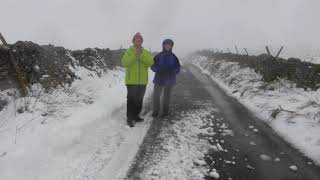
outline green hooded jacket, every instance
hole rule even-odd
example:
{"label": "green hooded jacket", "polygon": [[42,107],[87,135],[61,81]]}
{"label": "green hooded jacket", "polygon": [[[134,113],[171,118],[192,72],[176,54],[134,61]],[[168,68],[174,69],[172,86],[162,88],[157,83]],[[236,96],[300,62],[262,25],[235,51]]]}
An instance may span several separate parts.
{"label": "green hooded jacket", "polygon": [[126,71],[125,81],[126,85],[147,85],[148,83],[148,68],[152,66],[154,62],[153,57],[153,56],[150,52],[143,48],[141,55],[139,57],[137,56],[136,55],[134,47],[130,47],[125,53],[121,60],[122,65],[125,67]]}

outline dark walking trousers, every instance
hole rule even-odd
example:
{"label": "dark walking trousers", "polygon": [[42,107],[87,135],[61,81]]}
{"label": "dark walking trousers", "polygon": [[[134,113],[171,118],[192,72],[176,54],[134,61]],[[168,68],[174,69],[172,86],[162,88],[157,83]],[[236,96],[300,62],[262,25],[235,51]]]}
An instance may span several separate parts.
{"label": "dark walking trousers", "polygon": [[172,86],[161,86],[157,84],[154,84],[154,88],[153,103],[153,109],[155,112],[159,112],[160,108],[160,103],[161,105],[160,99],[162,91],[164,90],[163,105],[163,112],[164,114],[168,114],[169,110],[170,97],[172,89]]}
{"label": "dark walking trousers", "polygon": [[146,85],[127,85],[127,118],[131,120],[135,120],[139,115],[142,109],[143,104],[143,100],[145,93],[146,89]]}

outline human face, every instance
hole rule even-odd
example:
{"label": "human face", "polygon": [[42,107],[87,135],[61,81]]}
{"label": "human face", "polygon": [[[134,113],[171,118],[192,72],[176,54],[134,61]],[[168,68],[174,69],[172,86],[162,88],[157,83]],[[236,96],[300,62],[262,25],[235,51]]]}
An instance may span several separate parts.
{"label": "human face", "polygon": [[144,41],[140,38],[135,38],[133,41],[134,46],[137,47],[141,47],[143,42]]}
{"label": "human face", "polygon": [[171,44],[167,44],[169,43],[165,44],[164,43],[164,48],[166,51],[170,51],[172,48]]}

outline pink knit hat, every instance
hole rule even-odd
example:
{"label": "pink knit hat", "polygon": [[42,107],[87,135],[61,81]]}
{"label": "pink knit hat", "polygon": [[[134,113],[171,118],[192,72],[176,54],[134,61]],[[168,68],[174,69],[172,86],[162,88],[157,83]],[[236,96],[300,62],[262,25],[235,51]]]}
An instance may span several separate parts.
{"label": "pink knit hat", "polygon": [[143,39],[142,35],[138,32],[139,33],[136,33],[133,37],[133,41],[138,38],[140,38],[142,41]]}

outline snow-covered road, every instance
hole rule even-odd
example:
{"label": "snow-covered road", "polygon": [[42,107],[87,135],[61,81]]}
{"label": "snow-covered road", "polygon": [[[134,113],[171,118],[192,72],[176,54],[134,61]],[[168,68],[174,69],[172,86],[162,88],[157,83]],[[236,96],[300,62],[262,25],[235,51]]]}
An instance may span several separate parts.
{"label": "snow-covered road", "polygon": [[194,66],[189,65],[183,71],[179,78],[179,82],[174,91],[172,101],[172,108],[173,112],[168,118],[162,119],[155,119],[135,161],[128,174],[128,179],[191,179],[228,179],[238,180],[242,179],[251,180],[277,180],[294,179],[318,180],[320,177],[320,168],[313,164],[311,160],[304,156],[281,138],[268,126],[262,121],[257,119],[252,113],[235,99],[227,95],[209,76],[202,74],[200,70]]}
{"label": "snow-covered road", "polygon": [[[81,88],[77,94],[67,94],[57,99],[57,103],[69,101],[73,103],[59,105],[55,112],[65,114],[65,118],[48,120],[40,119],[51,115],[46,114],[39,119],[30,122],[28,126],[15,137],[13,132],[14,124],[5,124],[9,130],[0,135],[1,144],[0,149],[0,179],[11,180],[25,179],[36,180],[50,179],[69,180],[132,179],[136,180],[153,179],[225,179],[270,180],[297,179],[316,180],[320,179],[320,168],[281,138],[268,126],[256,117],[246,108],[235,99],[229,96],[208,76],[192,65],[186,65],[182,70],[172,96],[172,113],[168,118],[150,118],[151,104],[150,96],[152,92],[152,85],[148,86],[143,114],[145,121],[137,124],[134,128],[129,128],[125,121],[125,100],[126,90],[123,82],[123,74],[121,70],[111,71],[101,78],[85,75],[82,79],[72,85]],[[9,116],[12,110],[10,104],[7,109],[1,112],[2,117],[14,117],[16,121],[7,121],[12,123],[23,124],[24,120],[43,112],[37,109],[13,116]]]}

